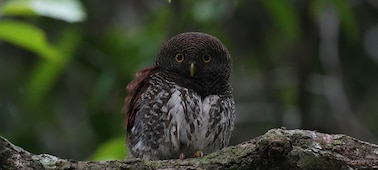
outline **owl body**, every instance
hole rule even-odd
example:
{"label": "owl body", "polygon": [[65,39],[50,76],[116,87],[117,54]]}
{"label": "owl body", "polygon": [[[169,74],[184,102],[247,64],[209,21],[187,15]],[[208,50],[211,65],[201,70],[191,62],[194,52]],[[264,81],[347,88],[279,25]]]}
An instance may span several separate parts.
{"label": "owl body", "polygon": [[[205,154],[213,152],[222,148],[228,145],[234,125],[235,114],[234,113],[234,103],[231,86],[229,82],[230,70],[230,63],[224,63],[221,61],[230,62],[230,57],[227,51],[221,44],[212,48],[211,43],[220,41],[206,34],[198,33],[184,33],[173,38],[165,44],[159,52],[154,66],[143,70],[137,73],[136,78],[128,85],[127,89],[129,93],[125,100],[125,105],[124,110],[127,115],[125,121],[127,132],[127,145],[131,156],[148,160],[176,159],[184,155],[187,157],[192,157],[194,153],[200,151]],[[211,62],[205,62],[203,56],[210,54],[214,65],[205,65]],[[205,46],[196,46],[202,42]],[[209,41],[205,39],[200,38],[211,38]],[[181,41],[175,42],[178,38]],[[183,55],[183,60],[179,55]],[[191,73],[194,69],[195,74]]]}

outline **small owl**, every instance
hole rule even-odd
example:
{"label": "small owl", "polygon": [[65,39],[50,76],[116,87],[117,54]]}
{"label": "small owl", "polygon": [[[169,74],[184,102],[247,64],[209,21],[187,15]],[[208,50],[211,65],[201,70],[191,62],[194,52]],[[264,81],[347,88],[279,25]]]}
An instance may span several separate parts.
{"label": "small owl", "polygon": [[208,34],[196,32],[187,32],[176,35],[166,42],[158,51],[154,66],[142,70],[137,73],[135,78],[126,88],[128,92],[123,109],[126,114],[124,123],[126,130],[126,142],[130,156],[147,160],[158,160],[194,157],[220,150],[228,145],[234,126],[234,102],[230,82],[232,59],[226,47],[216,38]]}

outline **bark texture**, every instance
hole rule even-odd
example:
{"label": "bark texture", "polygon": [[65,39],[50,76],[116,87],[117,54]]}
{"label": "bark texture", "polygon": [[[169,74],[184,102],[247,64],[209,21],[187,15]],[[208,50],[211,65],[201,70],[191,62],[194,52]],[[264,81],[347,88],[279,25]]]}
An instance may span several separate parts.
{"label": "bark texture", "polygon": [[65,169],[69,170],[80,169],[163,169],[264,169],[284,169],[301,170],[322,169],[326,170],[333,169],[343,169],[347,170],[354,169],[378,169],[378,145],[367,143],[345,135],[339,134],[333,135],[304,130],[271,129],[266,134],[238,145],[225,148],[220,151],[207,155],[202,158],[197,158],[181,160],[146,161],[138,159],[128,160],[98,161],[80,161],[60,158],[47,154],[36,155],[28,152],[19,147],[12,144],[4,138],[0,136],[0,169]]}

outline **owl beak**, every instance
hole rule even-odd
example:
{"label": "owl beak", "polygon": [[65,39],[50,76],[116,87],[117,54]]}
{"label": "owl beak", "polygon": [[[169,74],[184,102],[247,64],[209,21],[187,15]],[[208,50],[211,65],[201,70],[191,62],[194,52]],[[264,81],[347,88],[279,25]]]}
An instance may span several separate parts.
{"label": "owl beak", "polygon": [[193,62],[191,62],[189,66],[189,72],[191,77],[194,77],[195,71],[196,71],[195,67],[195,63]]}

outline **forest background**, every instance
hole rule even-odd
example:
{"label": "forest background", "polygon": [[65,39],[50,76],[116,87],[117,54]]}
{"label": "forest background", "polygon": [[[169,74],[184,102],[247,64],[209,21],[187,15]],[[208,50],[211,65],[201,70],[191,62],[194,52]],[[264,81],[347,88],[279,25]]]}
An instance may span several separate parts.
{"label": "forest background", "polygon": [[259,1],[237,0],[212,0],[204,1],[182,0],[141,0],[137,1],[125,0],[102,1],[54,0],[0,0],[0,135],[5,137],[15,144],[33,153],[47,153],[64,158],[91,160],[123,159],[126,154],[124,141],[125,131],[122,125],[124,116],[121,110],[126,93],[125,86],[133,79],[135,72],[142,68],[152,65],[156,53],[161,44],[175,34],[188,31],[200,31],[216,36],[226,45],[233,58],[233,74],[232,81],[236,106],[236,129],[231,142],[231,146],[258,136],[270,129],[279,127],[308,129],[328,133],[341,133],[374,143],[378,142],[378,1],[372,0],[263,0]]}

